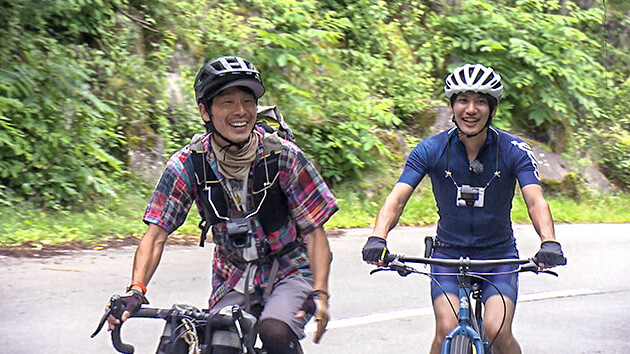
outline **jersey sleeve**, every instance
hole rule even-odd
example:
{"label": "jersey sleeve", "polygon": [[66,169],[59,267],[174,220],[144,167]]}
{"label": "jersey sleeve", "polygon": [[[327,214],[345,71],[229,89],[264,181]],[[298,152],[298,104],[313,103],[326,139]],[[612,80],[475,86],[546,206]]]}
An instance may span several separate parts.
{"label": "jersey sleeve", "polygon": [[532,184],[541,185],[540,176],[538,169],[538,163],[534,153],[530,146],[525,142],[519,139],[514,139],[511,141],[512,149],[512,153],[515,165],[514,168],[515,174],[521,188]]}
{"label": "jersey sleeve", "polygon": [[172,156],[168,162],[158,182],[149,202],[144,214],[143,221],[148,224],[155,224],[162,228],[170,234],[183,224],[186,218],[194,199],[193,177],[192,178],[193,167],[189,149],[185,148]]}
{"label": "jersey sleeve", "polygon": [[402,173],[398,180],[398,183],[404,183],[409,185],[413,188],[416,188],[423,178],[429,172],[430,168],[429,160],[430,156],[431,144],[427,139],[421,142],[413,149],[408,158]]}

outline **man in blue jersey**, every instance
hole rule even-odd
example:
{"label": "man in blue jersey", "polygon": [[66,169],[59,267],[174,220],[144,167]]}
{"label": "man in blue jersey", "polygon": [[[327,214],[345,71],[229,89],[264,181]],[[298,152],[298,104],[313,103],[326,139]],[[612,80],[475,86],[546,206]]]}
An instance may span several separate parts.
{"label": "man in blue jersey", "polygon": [[[463,256],[473,259],[490,259],[519,258],[511,224],[510,213],[516,184],[518,180],[533,225],[541,240],[541,248],[536,257],[543,268],[566,263],[559,243],[555,239],[553,222],[549,206],[543,195],[536,159],[528,144],[516,137],[491,126],[491,122],[503,93],[501,78],[492,68],[477,64],[467,64],[456,69],[445,79],[445,92],[450,101],[449,108],[455,127],[424,140],[411,152],[401,176],[378,213],[374,229],[363,250],[363,259],[370,264],[384,265],[383,259],[388,254],[386,239],[388,232],[395,227],[411,195],[424,176],[428,175],[431,180],[439,216],[436,239],[432,257],[457,259]],[[505,297],[507,304],[506,320],[503,324],[504,304],[496,289],[486,283],[483,288],[485,306],[484,327],[490,339],[496,337],[493,347],[494,353],[520,353],[520,347],[513,335],[511,326],[518,292],[517,274],[489,276]],[[437,277],[447,295],[432,281],[432,296],[436,322],[436,330],[430,353],[439,353],[445,336],[458,324],[449,303],[458,304],[458,286],[456,276]],[[432,266],[433,273],[453,272],[453,269]],[[487,272],[503,272],[507,267],[497,267]]]}

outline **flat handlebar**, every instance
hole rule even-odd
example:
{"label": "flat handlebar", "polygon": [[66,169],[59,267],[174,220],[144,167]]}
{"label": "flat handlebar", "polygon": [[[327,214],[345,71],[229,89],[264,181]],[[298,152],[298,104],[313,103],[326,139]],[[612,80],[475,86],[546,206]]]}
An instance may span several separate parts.
{"label": "flat handlebar", "polygon": [[530,271],[536,273],[547,273],[555,276],[559,276],[555,272],[540,267],[534,258],[522,259],[516,259],[512,258],[508,259],[472,260],[467,257],[462,257],[458,259],[441,259],[422,257],[413,257],[389,253],[384,259],[388,266],[373,269],[370,274],[380,271],[389,270],[397,271],[401,276],[405,276],[411,273],[419,273],[413,268],[405,264],[408,263],[413,263],[442,266],[446,267],[457,268],[459,271],[451,275],[462,275],[475,273],[475,270],[484,267],[490,267],[506,265],[521,265],[515,272],[523,272]]}
{"label": "flat handlebar", "polygon": [[385,260],[388,264],[397,261],[401,262],[416,263],[449,267],[461,267],[470,268],[494,266],[507,265],[520,265],[532,263],[535,264],[533,258],[525,259],[504,259],[482,260],[472,260],[468,258],[450,259],[442,259],[419,257],[412,257],[401,255],[393,254],[389,253],[385,258]]}

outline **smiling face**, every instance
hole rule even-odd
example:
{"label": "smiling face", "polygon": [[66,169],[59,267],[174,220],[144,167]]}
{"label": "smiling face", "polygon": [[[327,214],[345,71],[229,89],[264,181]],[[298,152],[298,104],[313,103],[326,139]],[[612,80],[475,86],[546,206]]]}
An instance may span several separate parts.
{"label": "smiling face", "polygon": [[449,110],[454,116],[455,121],[461,133],[468,135],[474,135],[479,133],[485,128],[489,118],[496,113],[496,106],[493,112],[490,112],[490,105],[487,98],[484,95],[471,91],[459,93],[453,102],[449,107]]}
{"label": "smiling face", "polygon": [[[257,114],[257,106],[255,97],[249,90],[245,90],[239,87],[229,87],[213,97],[209,115],[202,103],[199,108],[204,121],[212,121],[215,128],[222,136],[234,143],[240,143],[246,141],[249,137],[254,127]],[[222,145],[229,144],[216,134],[213,137]]]}

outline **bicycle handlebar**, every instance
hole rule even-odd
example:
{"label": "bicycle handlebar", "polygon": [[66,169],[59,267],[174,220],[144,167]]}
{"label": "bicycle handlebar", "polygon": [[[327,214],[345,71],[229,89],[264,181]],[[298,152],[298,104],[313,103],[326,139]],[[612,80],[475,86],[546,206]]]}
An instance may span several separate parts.
{"label": "bicycle handlebar", "polygon": [[441,259],[422,257],[413,257],[389,253],[384,259],[387,264],[385,268],[381,267],[371,271],[370,274],[382,270],[396,270],[402,276],[406,276],[416,270],[404,264],[406,262],[457,268],[461,271],[463,270],[468,273],[475,268],[499,266],[504,265],[520,265],[518,272],[531,271],[537,273],[546,273],[558,276],[555,272],[545,269],[540,268],[534,258],[522,259],[502,259],[480,260],[472,260],[467,257],[462,257],[458,259]]}
{"label": "bicycle handlebar", "polygon": [[[130,318],[158,318],[168,321],[174,317],[185,317],[197,320],[210,320],[211,326],[227,326],[231,324],[231,320],[216,316],[211,318],[209,312],[192,308],[181,309],[173,308],[169,309],[151,308],[141,308],[136,313],[131,315]],[[113,295],[110,299],[110,306],[101,319],[97,328],[91,336],[91,339],[98,334],[109,316],[112,315],[119,319],[125,309],[125,306],[120,299],[120,295]],[[122,342],[120,333],[123,322],[115,326],[111,333],[112,343],[116,350],[122,353],[131,354],[135,351],[133,345],[127,344]]]}
{"label": "bicycle handlebar", "polygon": [[385,258],[385,262],[390,263],[397,261],[404,262],[443,266],[450,267],[464,267],[469,268],[493,266],[508,265],[521,265],[531,263],[535,264],[533,258],[525,259],[504,259],[482,260],[472,260],[468,258],[450,259],[441,259],[421,257],[412,257],[401,255],[393,254],[389,253]]}

